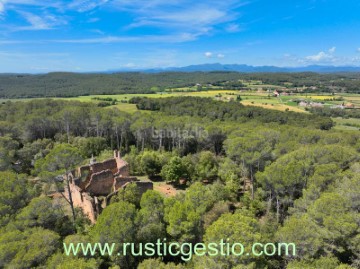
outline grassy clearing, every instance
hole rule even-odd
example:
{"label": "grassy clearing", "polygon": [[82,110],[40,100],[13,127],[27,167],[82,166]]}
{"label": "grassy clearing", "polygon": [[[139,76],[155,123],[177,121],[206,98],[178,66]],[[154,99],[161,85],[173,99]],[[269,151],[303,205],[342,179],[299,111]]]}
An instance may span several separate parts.
{"label": "grassy clearing", "polygon": [[180,96],[189,96],[210,97],[214,97],[219,94],[226,95],[227,95],[227,93],[235,94],[239,94],[239,92],[238,91],[230,90],[213,90],[215,91],[211,91],[189,92],[173,92],[169,93],[167,92],[152,94],[132,94],[110,95],[99,95],[83,96],[68,98],[58,98],[61,99],[69,100],[90,101],[98,101],[93,99],[98,97],[101,98],[107,98],[107,97],[111,98],[116,99],[119,101],[124,100],[128,100],[134,97],[138,97],[159,98],[171,97]]}
{"label": "grassy clearing", "polygon": [[282,103],[281,100],[272,97],[272,98],[265,97],[253,96],[249,96],[245,97],[242,97],[242,103],[247,102],[253,102],[255,104],[264,104],[266,103],[271,104],[280,104]]}
{"label": "grassy clearing", "polygon": [[337,125],[333,128],[335,129],[342,130],[360,130],[360,119],[352,118],[347,119],[341,118],[332,118],[336,124]]}
{"label": "grassy clearing", "polygon": [[[94,95],[84,96],[65,98],[51,98],[53,99],[74,101],[87,102],[93,102],[98,103],[103,101],[94,99],[96,98],[102,98],[100,99],[109,98],[115,99],[119,102],[116,105],[107,107],[105,108],[111,108],[115,107],[122,111],[130,113],[134,113],[138,111],[135,104],[131,104],[121,101],[127,101],[134,97],[162,98],[170,97],[185,96],[190,96],[215,98],[216,96],[220,95],[224,98],[234,98],[237,96],[234,94],[239,94],[239,91],[229,90],[214,90],[210,91],[190,92],[174,92],[168,93],[168,92],[152,94],[132,94],[110,95]],[[0,99],[0,102],[13,101],[27,101],[37,99],[46,99],[44,98],[35,98],[31,99]],[[148,113],[147,111],[143,111],[141,112]]]}
{"label": "grassy clearing", "polygon": [[[328,95],[307,95],[309,99],[321,100],[332,99],[336,96]],[[306,95],[305,96],[306,98]]]}
{"label": "grassy clearing", "polygon": [[135,104],[121,103],[118,104],[114,106],[110,106],[110,108],[115,107],[121,111],[129,113],[134,113],[138,110]]}
{"label": "grassy clearing", "polygon": [[[232,99],[236,99],[236,95],[240,95],[242,99],[241,103],[245,105],[262,107],[268,109],[273,109],[281,111],[287,110],[304,113],[308,113],[304,107],[300,107],[294,100],[299,99],[311,102],[323,102],[325,106],[328,106],[345,103],[351,103],[357,106],[360,106],[360,94],[338,94],[334,95],[315,93],[311,94],[307,93],[301,93],[294,95],[282,95],[277,98],[273,96],[272,92],[254,90],[250,91],[239,91],[233,90],[215,89],[208,91],[195,91],[193,92],[185,91],[186,88],[179,88],[184,91],[164,92],[153,94],[132,94],[110,95],[103,95],[83,96],[68,98],[56,98],[63,100],[75,100],[83,102],[101,102],[101,100],[96,100],[93,98],[110,98],[115,99],[119,102],[114,106],[109,106],[109,108],[116,107],[120,110],[130,113],[133,113],[137,111],[136,105],[123,102],[135,97],[161,98],[183,96],[188,96],[212,98],[216,98],[219,100],[228,101]],[[352,127],[350,123],[339,122],[337,128],[349,128],[351,127],[356,129],[358,127]],[[334,99],[332,98],[343,97],[345,101],[323,101],[327,99]],[[253,84],[251,86],[276,88],[275,85],[259,85]],[[13,99],[9,101],[26,101],[32,99]],[[5,100],[0,100],[1,103],[10,99]]]}
{"label": "grassy clearing", "polygon": [[160,192],[163,196],[168,197],[173,197],[180,193],[184,193],[186,191],[178,189],[177,189],[173,186],[170,184],[166,184],[168,183],[161,181],[163,182],[153,182],[154,186],[154,190]]}
{"label": "grassy clearing", "polygon": [[301,108],[300,108],[284,104],[279,104],[281,103],[276,104],[264,103],[256,103],[252,101],[242,101],[241,103],[244,105],[251,106],[255,106],[264,108],[269,109],[277,110],[282,111],[290,111],[304,113],[310,113]]}
{"label": "grassy clearing", "polygon": [[262,89],[266,89],[264,88],[269,89],[267,88],[276,89],[280,89],[285,87],[281,86],[268,84],[246,84],[244,85],[249,88]]}
{"label": "grassy clearing", "polygon": [[[197,91],[198,88],[195,86],[191,87],[183,87],[175,88],[171,88],[164,90],[167,92],[177,92],[181,91],[186,92],[190,92]],[[208,89],[212,91],[213,90],[223,90],[223,87],[219,86],[210,86],[208,87],[206,86],[201,87],[205,90]]]}
{"label": "grassy clearing", "polygon": [[164,196],[165,197],[172,197],[182,192],[186,192],[182,189],[178,189],[171,184],[169,184],[164,181],[152,181],[147,177],[149,176],[137,176],[137,179],[144,181],[152,182],[154,190],[158,192]]}

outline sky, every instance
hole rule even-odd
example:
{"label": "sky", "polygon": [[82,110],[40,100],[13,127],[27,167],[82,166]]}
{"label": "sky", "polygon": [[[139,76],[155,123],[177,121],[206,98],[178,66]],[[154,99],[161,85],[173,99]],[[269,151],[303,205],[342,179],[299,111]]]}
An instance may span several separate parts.
{"label": "sky", "polygon": [[0,73],[43,73],[57,71],[85,72],[130,69],[175,67],[209,63],[261,65],[272,65],[284,67],[315,65],[360,66],[360,1],[356,0],[248,0],[241,1],[227,0],[76,0],[0,0]]}

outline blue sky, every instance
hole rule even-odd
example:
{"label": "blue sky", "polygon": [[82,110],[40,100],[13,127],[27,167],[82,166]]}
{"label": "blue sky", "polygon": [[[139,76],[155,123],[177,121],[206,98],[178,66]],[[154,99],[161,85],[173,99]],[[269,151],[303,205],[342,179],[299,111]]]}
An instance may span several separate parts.
{"label": "blue sky", "polygon": [[251,0],[247,1],[221,0],[93,0],[71,0],[67,1],[53,0],[0,0],[0,72],[23,72],[38,73],[54,71],[75,71],[80,72],[109,70],[125,68],[146,68],[180,66],[208,63],[290,66],[321,65],[347,65],[360,66],[360,0],[336,0]]}

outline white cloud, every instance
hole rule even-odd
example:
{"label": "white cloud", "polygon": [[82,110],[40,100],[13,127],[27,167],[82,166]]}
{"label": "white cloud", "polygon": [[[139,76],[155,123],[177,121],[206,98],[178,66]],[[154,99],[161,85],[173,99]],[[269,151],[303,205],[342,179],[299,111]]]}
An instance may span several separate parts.
{"label": "white cloud", "polygon": [[86,21],[89,23],[94,23],[100,21],[100,18],[99,18],[93,17],[95,18],[91,18]]}
{"label": "white cloud", "polygon": [[36,15],[32,13],[23,11],[18,11],[19,14],[23,16],[23,17],[30,25],[25,26],[13,27],[12,26],[11,31],[15,32],[18,31],[41,30],[49,30],[54,28],[57,26],[68,24],[66,20],[60,17],[57,17],[53,15],[49,14],[42,14],[42,16]]}
{"label": "white cloud", "polygon": [[27,6],[39,7],[44,9],[51,8],[60,8],[62,7],[62,3],[58,0],[44,0],[40,1],[34,0],[0,0],[0,11],[4,12],[7,9],[15,10],[15,11]]}
{"label": "white cloud", "polygon": [[314,55],[306,56],[303,61],[300,58],[300,61],[321,63],[322,62],[328,63],[331,62],[331,63],[335,62],[339,60],[334,54],[336,51],[336,47],[330,47],[332,48],[328,49],[328,52],[321,51],[318,53]]}
{"label": "white cloud", "polygon": [[281,66],[304,66],[313,64],[320,65],[343,66],[359,66],[360,62],[360,56],[352,55],[354,56],[337,56],[325,53],[326,52],[321,52],[315,55],[304,57],[299,57],[295,55],[288,54],[284,54],[282,59],[282,63]]}
{"label": "white cloud", "polygon": [[21,11],[28,7],[33,7],[38,9],[42,11],[46,11],[50,8],[55,8],[58,12],[63,13],[67,10],[74,10],[78,12],[85,12],[90,11],[107,3],[111,0],[73,0],[68,3],[67,1],[57,0],[40,0],[42,1],[34,0],[0,0],[0,15],[4,13],[7,10]]}
{"label": "white cloud", "polygon": [[321,51],[317,54],[304,57],[299,57],[299,56],[287,53],[284,54],[282,60],[283,61],[282,66],[301,66],[314,64],[321,65],[331,65],[338,66],[355,65],[359,65],[360,61],[360,57],[356,56],[339,56],[335,55],[336,48],[334,47],[328,50],[327,52]]}
{"label": "white cloud", "polygon": [[8,18],[4,15],[8,11],[14,11],[21,15],[23,18],[29,25],[11,24],[8,25],[5,23],[1,27],[9,32],[23,31],[30,30],[45,30],[52,29],[56,26],[63,25],[67,24],[67,20],[63,19],[63,13],[57,16],[50,14],[49,10],[53,11],[50,13],[58,13],[61,11],[62,3],[58,0],[44,0],[40,1],[32,0],[0,0],[0,19],[2,19],[6,22]]}
{"label": "white cloud", "polygon": [[[111,36],[95,38],[75,39],[69,39],[47,40],[43,40],[38,42],[49,43],[64,43],[85,44],[89,44],[122,43],[127,43],[131,42],[140,43],[156,43],[160,42],[173,43],[178,43],[190,41],[195,39],[196,37],[191,34],[185,33],[180,34],[170,35],[154,35],[132,36]],[[1,45],[1,40],[0,43]]]}
{"label": "white cloud", "polygon": [[318,53],[318,54],[305,57],[306,60],[314,62],[329,61],[333,60],[334,58],[334,56],[330,54],[325,53],[325,52],[322,51]]}
{"label": "white cloud", "polygon": [[89,31],[100,35],[105,35],[105,32],[98,29],[92,29]]}
{"label": "white cloud", "polygon": [[221,59],[225,57],[225,55],[221,53],[219,53],[215,55],[214,54],[213,52],[205,52],[204,55],[205,57],[210,58],[216,58]]}
{"label": "white cloud", "polygon": [[358,49],[357,47],[357,52],[360,52],[360,46]]}
{"label": "white cloud", "polygon": [[[235,0],[214,0],[210,1],[204,0],[199,0],[195,2],[192,0],[71,0],[67,1],[61,0],[0,0],[0,20],[4,19],[5,23],[2,28],[9,33],[18,31],[41,30],[46,30],[58,28],[63,25],[70,24],[77,19],[75,16],[67,15],[68,10],[78,12],[87,12],[89,16],[84,21],[91,23],[98,21],[95,10],[106,5],[106,8],[119,13],[119,22],[121,26],[121,13],[128,13],[132,19],[127,27],[123,26],[126,29],[136,28],[145,26],[160,29],[164,36],[149,37],[152,40],[157,40],[160,42],[186,42],[198,39],[200,36],[209,35],[216,31],[221,30],[229,32],[237,32],[241,30],[239,24],[236,22],[240,16],[237,10],[250,2]],[[27,23],[24,26],[18,23],[11,25],[6,23],[5,12],[9,10],[19,13]],[[123,37],[109,38],[100,40],[91,38],[69,40],[66,42],[90,43],[123,42]],[[178,40],[174,40],[177,36]]]}
{"label": "white cloud", "polygon": [[124,64],[123,67],[129,68],[133,68],[137,67],[136,64],[135,64],[131,62],[130,63]]}
{"label": "white cloud", "polygon": [[133,23],[129,25],[129,28],[133,28],[145,26],[150,26],[164,28],[182,29],[186,28],[198,31],[206,32],[210,29],[215,25],[229,19],[226,15],[226,12],[210,7],[193,7],[188,9],[170,12],[161,11],[157,11],[138,18]]}
{"label": "white cloud", "polygon": [[198,36],[210,34],[215,28],[224,29],[229,32],[237,32],[241,28],[234,22],[240,17],[235,9],[248,3],[232,0],[222,1],[224,0],[213,0],[211,1],[199,0],[195,2],[191,0],[114,0],[111,5],[120,10],[131,13],[134,17],[133,22],[128,25],[128,29],[147,26],[155,28],[168,29],[174,32],[186,31]]}
{"label": "white cloud", "polygon": [[354,57],[351,59],[352,63],[359,64],[360,62],[360,57],[356,56],[357,57]]}
{"label": "white cloud", "polygon": [[131,36],[109,36],[89,38],[77,39],[47,39],[25,40],[18,40],[4,39],[0,39],[0,45],[19,44],[43,44],[58,43],[81,44],[104,44],[127,43],[157,43],[161,42],[170,43],[178,43],[190,41],[194,40],[196,37],[195,35],[187,33],[180,33],[182,34],[168,35],[153,35]]}
{"label": "white cloud", "polygon": [[68,6],[68,8],[73,9],[79,12],[85,12],[90,11],[105,4],[109,2],[109,0],[96,0],[98,1],[90,0],[73,0]]}
{"label": "white cloud", "polygon": [[282,61],[283,61],[282,65],[295,66],[299,64],[304,64],[305,62],[305,60],[304,59],[300,59],[295,55],[288,53],[284,53],[283,56]]}
{"label": "white cloud", "polygon": [[5,11],[5,0],[0,0],[0,15],[4,13],[3,12]]}
{"label": "white cloud", "polygon": [[[106,8],[119,13],[119,19],[121,24],[121,13],[128,13],[132,19],[127,26],[122,27],[128,29],[142,27],[149,27],[161,29],[164,34],[164,41],[171,39],[170,42],[177,42],[170,38],[168,33],[171,32],[171,35],[179,37],[179,42],[191,41],[195,40],[201,36],[208,35],[217,30],[224,30],[228,32],[237,32],[241,30],[239,24],[236,22],[240,16],[237,10],[250,2],[235,0],[214,0],[210,1],[204,0],[199,0],[195,2],[192,0],[71,0],[67,1],[61,0],[0,0],[0,19],[5,18],[5,11],[10,10],[15,11],[22,15],[29,25],[5,25],[4,29],[9,32],[32,30],[44,30],[53,29],[71,22],[75,17],[68,17],[64,20],[68,10],[79,12],[87,12],[89,16],[88,23],[96,22],[98,19],[94,14],[95,10],[106,5]],[[89,37],[85,42],[96,41]]]}
{"label": "white cloud", "polygon": [[[30,24],[31,26],[27,28],[29,29],[40,30],[51,29],[52,27],[49,22],[48,22],[43,18],[41,17],[28,12],[22,12],[18,12],[22,15],[23,15],[24,19],[28,21]],[[26,28],[25,26],[24,29]]]}
{"label": "white cloud", "polygon": [[235,33],[240,31],[242,30],[238,24],[232,23],[230,24],[226,27],[226,31],[231,33]]}
{"label": "white cloud", "polygon": [[112,43],[116,43],[131,42],[138,41],[138,38],[134,37],[123,37],[110,36],[106,37],[95,38],[79,39],[65,39],[53,40],[49,40],[46,42],[53,43],[65,43],[84,44],[89,44]]}
{"label": "white cloud", "polygon": [[332,54],[335,53],[336,49],[336,47],[333,47],[329,49],[328,52]]}

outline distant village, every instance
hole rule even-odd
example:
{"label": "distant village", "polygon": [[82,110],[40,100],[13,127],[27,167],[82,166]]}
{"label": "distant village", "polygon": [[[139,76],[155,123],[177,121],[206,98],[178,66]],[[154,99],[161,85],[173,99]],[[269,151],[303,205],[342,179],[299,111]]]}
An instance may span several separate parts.
{"label": "distant village", "polygon": [[[324,107],[325,103],[326,102],[321,102],[309,101],[304,99],[300,99],[298,98],[295,100],[291,100],[298,103],[298,106],[303,107]],[[348,103],[343,102],[342,104],[329,106],[330,108],[335,109],[360,109],[360,107],[356,107],[354,104]],[[281,95],[285,96],[294,95],[293,93],[285,92],[280,92],[276,90],[274,90],[273,93],[273,97],[277,97],[278,99]],[[336,100],[336,98],[333,99]]]}

